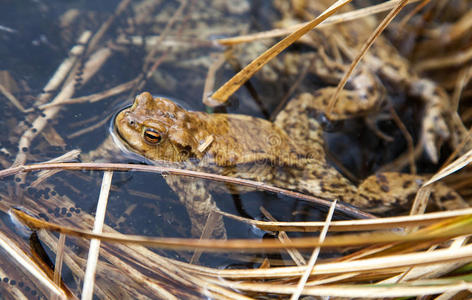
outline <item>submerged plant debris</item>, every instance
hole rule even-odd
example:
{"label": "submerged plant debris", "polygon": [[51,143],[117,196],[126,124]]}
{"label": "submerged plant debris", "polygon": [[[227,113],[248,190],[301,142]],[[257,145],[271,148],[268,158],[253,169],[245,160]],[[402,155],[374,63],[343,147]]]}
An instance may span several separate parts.
{"label": "submerged plant debris", "polygon": [[[472,250],[468,235],[471,221],[469,178],[472,143],[469,138],[472,65],[471,1],[400,1],[344,3],[333,15],[302,36],[303,26],[314,25],[334,1],[225,1],[155,0],[51,1],[0,3],[0,96],[2,100],[0,150],[0,248],[0,298],[82,298],[233,299],[301,298],[307,295],[319,297],[417,297],[470,298]],[[178,169],[174,165],[142,166],[149,161],[120,149],[110,138],[115,115],[144,91],[171,99],[188,110],[249,115],[272,121],[291,100],[306,92],[319,99],[317,115],[327,161],[355,186],[384,171],[423,174],[414,184],[424,186],[408,198],[408,207],[391,205],[397,210],[383,210],[384,202],[375,203],[383,215],[327,199],[258,181]],[[216,186],[225,193],[211,193],[218,208],[210,212],[211,227],[223,218],[227,240],[213,240],[213,235],[192,236],[193,220],[175,192],[165,182],[173,176],[203,180],[205,186]],[[439,195],[435,187],[448,185],[463,201],[459,207],[450,193]],[[218,141],[210,136],[197,147],[202,154]],[[289,34],[282,47],[263,53]],[[251,187],[248,193],[234,194],[234,190]],[[398,189],[413,186],[401,180]],[[258,72],[244,69],[253,62]],[[149,132],[151,141],[158,138],[155,132]],[[379,185],[384,193],[392,187]]]}

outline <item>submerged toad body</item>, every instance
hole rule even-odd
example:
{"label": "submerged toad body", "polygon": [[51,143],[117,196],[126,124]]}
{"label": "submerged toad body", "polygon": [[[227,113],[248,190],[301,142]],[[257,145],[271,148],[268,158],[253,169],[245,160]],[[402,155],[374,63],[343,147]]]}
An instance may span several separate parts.
{"label": "submerged toad body", "polygon": [[[317,99],[306,93],[290,101],[286,108],[280,112],[273,123],[265,120],[249,116],[233,114],[209,114],[202,112],[188,111],[165,98],[154,98],[146,92],[137,96],[132,106],[120,112],[115,119],[116,131],[127,148],[151,160],[161,160],[179,163],[183,168],[260,181],[280,187],[299,191],[328,199],[337,199],[373,211],[380,212],[403,206],[407,201],[411,200],[422,183],[422,178],[414,175],[395,173],[384,173],[371,176],[358,186],[354,185],[326,162],[321,127],[314,117],[314,104]],[[186,206],[192,221],[194,235],[202,231],[208,211],[215,206],[204,181],[167,175],[166,180]],[[437,200],[463,203],[460,196],[450,189],[439,184],[432,195]]]}

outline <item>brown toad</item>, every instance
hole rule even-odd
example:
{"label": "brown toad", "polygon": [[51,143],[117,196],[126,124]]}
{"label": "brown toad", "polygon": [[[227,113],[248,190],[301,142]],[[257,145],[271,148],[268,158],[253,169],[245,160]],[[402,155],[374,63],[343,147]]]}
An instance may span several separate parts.
{"label": "brown toad", "polygon": [[[230,114],[211,114],[195,111],[187,111],[170,100],[162,98],[154,98],[146,92],[137,96],[132,106],[121,111],[115,119],[117,136],[128,149],[151,160],[175,162],[183,168],[260,181],[280,187],[299,191],[328,199],[337,199],[376,212],[384,212],[394,208],[403,207],[414,195],[422,183],[423,178],[409,174],[385,173],[370,176],[357,187],[350,182],[326,162],[321,127],[314,117],[316,98],[309,94],[305,93],[290,101],[284,110],[280,112],[273,123],[262,119],[244,115]],[[193,234],[201,234],[208,213],[215,205],[205,183],[201,180],[179,178],[175,176],[165,176],[166,180],[186,206],[192,220]],[[438,184],[433,194],[434,199],[456,202],[462,205],[462,200],[457,193],[443,185]],[[219,222],[221,227],[214,229],[220,236],[224,235],[223,223]]]}

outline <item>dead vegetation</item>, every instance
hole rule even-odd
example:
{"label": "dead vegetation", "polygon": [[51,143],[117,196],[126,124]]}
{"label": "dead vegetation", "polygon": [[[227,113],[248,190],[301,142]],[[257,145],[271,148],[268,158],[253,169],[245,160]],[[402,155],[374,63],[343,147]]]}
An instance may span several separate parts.
{"label": "dead vegetation", "polygon": [[[447,91],[452,102],[457,132],[466,133],[472,115],[466,101],[471,97],[470,4],[459,0],[456,8],[444,1],[388,1],[378,5],[336,13],[335,5],[305,24],[246,35],[241,33],[250,28],[236,27],[237,19],[229,19],[225,33],[239,36],[211,41],[212,34],[221,34],[214,25],[202,34],[195,24],[203,18],[189,12],[202,8],[203,4],[183,0],[163,7],[152,1],[133,2],[125,0],[92,31],[76,19],[82,12],[67,11],[62,18],[63,38],[78,40],[39,94],[29,97],[19,93],[19,88],[28,89],[28,82],[15,83],[8,69],[1,74],[0,89],[9,109],[20,111],[24,120],[9,116],[6,123],[16,123],[3,140],[0,177],[4,180],[0,193],[0,210],[17,223],[17,227],[7,224],[7,217],[1,220],[0,246],[6,258],[0,265],[2,297],[14,299],[42,295],[49,298],[91,298],[94,293],[100,298],[144,297],[170,299],[195,298],[238,299],[297,298],[306,296],[358,298],[415,297],[446,299],[469,298],[472,250],[469,240],[472,213],[470,209],[431,213],[424,213],[428,200],[430,184],[440,180],[455,188],[467,200],[471,199],[469,162],[472,158],[468,138],[457,139],[449,157],[441,160],[443,165],[418,192],[409,216],[377,218],[345,205],[250,181],[174,169],[170,166],[159,167],[139,165],[60,163],[76,159],[78,152],[72,152],[56,161],[33,165],[27,162],[44,162],[48,156],[40,152],[51,146],[62,147],[68,140],[85,135],[104,125],[112,115],[113,102],[109,102],[97,117],[82,121],[78,131],[62,137],[56,122],[69,105],[104,102],[115,96],[118,103],[144,89],[168,85],[178,89],[179,82],[156,70],[170,67],[180,55],[211,49],[217,56],[202,63],[197,56],[180,62],[182,69],[189,70],[198,65],[193,84],[204,89],[203,99],[206,104],[223,103],[265,64],[317,25],[326,26],[380,14],[377,28],[371,32],[353,59],[350,70],[336,87],[339,93],[350,74],[385,28],[392,28],[388,35],[417,71],[426,74]],[[283,194],[331,208],[325,221],[299,222],[278,222],[261,208],[269,221],[252,220],[224,212],[225,217],[274,233],[277,239],[231,239],[227,241],[168,237],[151,237],[118,233],[119,226],[104,225],[108,194],[121,188],[111,185],[113,171],[145,172],[191,176],[256,187],[262,190]],[[244,43],[241,48],[250,48],[250,42],[288,35],[224,84],[215,77],[226,61],[235,58],[230,50],[213,49],[216,42],[225,45]],[[92,201],[99,198],[95,216],[78,208],[73,195],[87,192],[64,179],[50,182],[51,175],[97,169],[104,174],[100,196],[88,191],[85,197]],[[137,72],[128,74],[128,78],[86,95],[81,88],[94,81],[105,82],[107,73],[100,73],[117,54],[127,53],[130,57],[135,46],[145,53]],[[257,263],[258,268],[217,268],[200,265],[194,255],[201,251],[233,256],[242,263]],[[417,142],[383,169],[398,170],[409,164],[413,171],[425,144]],[[332,220],[333,210],[340,210],[364,220]],[[235,13],[236,7],[216,0],[214,14],[223,9]],[[47,262],[47,254],[41,253],[43,246],[56,255],[54,264]],[[154,36],[140,35],[141,26],[153,26]],[[90,187],[102,174],[77,174],[87,178]],[[72,193],[52,193],[59,184],[66,186]],[[315,232],[309,237],[292,237],[290,232]],[[302,1],[291,1],[291,9],[300,9]],[[291,259],[279,259],[266,253],[280,253]],[[326,249],[337,255],[319,256],[320,251]],[[73,278],[62,282],[64,268]],[[70,36],[66,29],[84,30]],[[207,93],[221,84],[221,88],[209,97]],[[39,175],[31,179],[28,173],[40,171]],[[408,12],[397,15],[408,3]],[[339,7],[350,1],[339,1]],[[335,94],[329,107],[334,106]]]}

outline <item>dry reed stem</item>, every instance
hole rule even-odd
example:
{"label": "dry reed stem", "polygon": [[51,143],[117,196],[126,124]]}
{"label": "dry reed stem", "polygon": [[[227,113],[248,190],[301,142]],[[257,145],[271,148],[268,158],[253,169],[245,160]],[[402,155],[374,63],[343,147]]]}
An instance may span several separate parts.
{"label": "dry reed stem", "polygon": [[[210,210],[207,217],[205,222],[204,227],[200,236],[200,240],[210,239],[212,236],[215,227],[217,226],[220,219],[220,215],[214,210]],[[199,260],[203,252],[201,249],[195,249],[195,250],[189,262],[193,264],[198,263]]]}
{"label": "dry reed stem", "polygon": [[[60,234],[57,246],[56,257],[54,265],[54,270],[53,279],[54,283],[58,286],[61,286],[61,278],[63,263],[64,257],[65,251],[64,253],[66,236],[62,234]],[[54,295],[51,295],[51,298],[58,298]]]}
{"label": "dry reed stem", "polygon": [[456,299],[458,298],[453,298],[461,291],[445,291],[440,295],[433,299],[436,300],[443,300]]}
{"label": "dry reed stem", "polygon": [[[344,261],[350,261],[362,259],[366,258],[371,257],[379,256],[379,253],[383,253],[388,250],[392,248],[393,244],[375,244],[377,245],[367,246],[369,247],[364,247],[354,252],[355,253],[348,254],[336,260],[337,261],[339,262]],[[394,273],[397,274],[397,272]],[[362,274],[357,274],[360,275]]]}
{"label": "dry reed stem", "polygon": [[[100,240],[96,239],[92,239],[90,242],[89,252],[88,256],[87,263],[82,292],[82,300],[89,300],[93,298],[93,294],[95,278],[95,274],[97,266],[98,259],[100,247]],[[97,206],[93,232],[98,234],[102,232],[103,228],[107,205],[108,199],[113,173],[112,171],[106,171],[103,175],[103,179],[98,202]]]}
{"label": "dry reed stem", "polygon": [[[306,283],[311,273],[312,273],[320,252],[321,247],[316,247],[312,253],[308,262],[306,265],[306,269],[299,281],[295,290],[290,299],[291,300],[298,300],[303,291]],[[320,234],[319,239],[321,245],[324,241],[326,236],[333,216],[335,207],[336,205],[336,201],[334,201],[331,206],[326,219],[325,224]]]}
{"label": "dry reed stem", "polygon": [[[382,257],[369,258],[349,261],[319,263],[313,271],[311,276],[322,275],[330,275],[347,274],[361,272],[381,272],[391,270],[397,272],[401,272],[403,268],[407,268],[413,266],[429,265],[445,263],[454,261],[463,263],[470,262],[472,255],[472,246],[468,245],[459,249],[449,250],[451,249],[443,249],[431,251],[422,251],[413,253],[399,254],[395,254]],[[300,276],[304,271],[305,267],[292,266],[294,267],[276,267],[268,269],[241,269],[237,270],[225,269],[221,270],[213,269],[213,276],[223,278],[237,280],[246,279],[285,279]]]}
{"label": "dry reed stem", "polygon": [[433,176],[425,183],[424,182],[423,186],[426,186],[438,181],[447,176],[453,173],[458,171],[468,165],[472,162],[472,149],[466,153],[461,156],[454,161],[443,168]]}
{"label": "dry reed stem", "polygon": [[422,186],[418,191],[410,211],[410,215],[417,214],[421,214],[425,211],[428,201],[431,190],[431,184],[432,184],[470,164],[472,161],[472,149],[468,151],[468,152],[461,156],[451,163],[444,167],[435,174],[426,182]]}
{"label": "dry reed stem", "polygon": [[446,56],[444,55],[440,57],[435,57],[428,59],[423,60],[414,65],[415,70],[422,72],[437,69],[452,67],[459,66],[465,64],[472,59],[472,47],[469,48],[460,52],[453,53]]}
{"label": "dry reed stem", "polygon": [[[149,277],[134,269],[129,263],[125,262],[122,258],[124,254],[116,254],[112,252],[109,253],[105,252],[104,255],[105,259],[114,265],[122,270],[123,274],[129,277],[134,281],[145,287],[148,291],[152,293],[153,297],[158,297],[161,299],[177,300],[178,298],[169,291],[165,287],[162,283]],[[101,250],[107,250],[104,246]],[[151,266],[156,265],[151,263],[149,265]]]}
{"label": "dry reed stem", "polygon": [[197,147],[197,150],[202,153],[213,143],[214,139],[213,135],[208,135],[204,142]]}
{"label": "dry reed stem", "polygon": [[226,59],[224,53],[217,54],[213,62],[210,66],[208,70],[204,85],[203,93],[202,98],[202,103],[206,104],[207,99],[208,99],[212,92],[214,88],[215,82],[215,76],[217,71],[224,63]]}
{"label": "dry reed stem", "polygon": [[[259,251],[262,249],[271,250],[275,250],[287,248],[297,248],[306,249],[316,247],[334,247],[359,246],[380,243],[387,243],[400,242],[404,243],[413,242],[423,242],[432,243],[437,241],[468,234],[471,230],[472,224],[469,224],[470,215],[448,219],[434,224],[424,229],[411,233],[387,232],[374,232],[353,234],[349,234],[327,237],[322,244],[317,238],[293,238],[290,242],[282,243],[277,240],[255,240],[251,239],[215,240],[210,240],[175,238],[147,237],[136,235],[126,235],[107,233],[103,233],[99,234],[88,231],[70,227],[58,225],[31,217],[25,213],[16,209],[12,209],[12,213],[28,227],[34,229],[44,229],[58,232],[70,235],[89,239],[94,238],[109,242],[117,243],[136,244],[167,249],[181,249],[193,250],[198,248],[212,252],[221,252],[227,250],[232,250]],[[438,226],[443,226],[442,230],[434,230]]]}
{"label": "dry reed stem", "polygon": [[472,126],[471,128],[467,130],[458,113],[456,112],[452,114],[453,123],[457,126],[457,131],[461,132],[461,135],[464,137],[460,144],[454,149],[453,153],[449,155],[449,156],[446,161],[445,161],[441,167],[441,169],[448,165],[452,162],[454,158],[456,158],[458,154],[466,150],[466,145],[471,141],[472,135]]}
{"label": "dry reed stem", "polygon": [[358,54],[354,59],[351,64],[348,70],[344,75],[337,86],[335,91],[332,96],[329,102],[326,113],[327,117],[330,118],[334,107],[336,103],[338,96],[340,92],[344,87],[356,67],[360,61],[366,54],[369,49],[373,44],[377,38],[390,23],[393,19],[401,10],[408,2],[408,0],[401,0],[389,13],[382,21],[372,33],[367,40],[362,46]]}
{"label": "dry reed stem", "polygon": [[[202,294],[207,294],[209,290],[220,294],[225,293],[235,299],[248,299],[245,297],[218,285],[212,284],[206,280],[202,280],[199,275],[197,276],[188,272],[188,271],[182,268],[182,264],[178,263],[170,259],[165,258],[141,246],[135,245],[123,245],[119,244],[114,246],[120,248],[126,256],[130,256],[134,259],[133,263],[146,268],[146,266],[152,266],[152,269],[147,268],[149,272],[155,272],[158,270],[165,273],[170,278],[183,285],[183,287],[197,287]],[[183,263],[184,266],[189,264]]]}
{"label": "dry reed stem", "polygon": [[[122,244],[114,245],[110,245],[104,244],[104,249],[108,249],[113,254],[115,247],[120,249],[113,257],[120,262],[123,255],[128,258],[127,259],[131,261],[131,264],[138,265],[142,270],[155,273],[159,275],[166,274],[169,280],[173,280],[184,287],[189,287],[192,285],[192,281],[187,277],[191,274],[183,274],[182,270],[168,261],[168,259],[157,254],[144,247],[137,245],[126,245]],[[156,285],[161,285],[158,280],[151,280],[150,283]],[[144,276],[139,271],[131,276]],[[198,290],[202,286],[196,286]]]}
{"label": "dry reed stem", "polygon": [[[64,249],[64,262],[74,275],[79,278],[83,278],[85,273],[83,267],[81,267],[85,265],[86,260],[79,256],[66,246]],[[58,238],[51,232],[43,231],[38,232],[38,236],[42,243],[47,246],[52,250],[56,250],[56,255],[59,255],[58,245],[60,242]],[[98,295],[100,296],[104,295],[103,293]],[[58,267],[56,264],[56,268]]]}
{"label": "dry reed stem", "polygon": [[124,92],[130,89],[138,82],[136,78],[129,81],[118,85],[107,90],[97,93],[85,96],[74,98],[67,99],[59,103],[48,103],[37,107],[41,110],[51,107],[60,105],[71,104],[85,103],[86,102],[93,103],[116,95]]}
{"label": "dry reed stem", "polygon": [[[296,265],[301,266],[306,264],[306,261],[299,251],[296,249],[291,248],[287,248],[286,251],[288,255],[289,255]],[[285,231],[278,231],[277,238],[283,243],[284,243],[291,240]],[[277,222],[273,216],[263,207],[260,207],[260,210],[265,217],[274,222]]]}
{"label": "dry reed stem", "polygon": [[[366,285],[361,286],[345,284],[330,285],[324,286],[306,287],[303,291],[305,295],[316,296],[327,296],[353,298],[359,298],[364,299],[368,298],[397,297],[405,297],[431,295],[447,292],[458,292],[472,288],[472,284],[460,281],[456,283],[443,285],[420,286],[413,285],[384,286]],[[273,294],[283,294],[288,295],[294,292],[295,287],[284,284],[245,283],[233,282],[226,281],[223,283],[226,287],[240,290],[261,293],[267,293],[267,291]]]}
{"label": "dry reed stem", "polygon": [[398,27],[401,28],[405,26],[408,21],[422,9],[428,4],[432,1],[430,0],[422,0],[422,2],[404,16],[398,23]]}
{"label": "dry reed stem", "polygon": [[[410,215],[415,215],[424,214],[425,211],[427,206],[431,191],[432,186],[423,185],[417,192],[415,196],[415,198],[412,205],[410,209]],[[410,229],[414,231],[414,228]]]}
{"label": "dry reed stem", "polygon": [[472,77],[472,65],[468,65],[463,68],[461,68],[455,85],[453,94],[451,98],[451,107],[452,105],[451,111],[457,111],[462,94],[463,90],[470,81]]}
{"label": "dry reed stem", "polygon": [[[48,163],[55,163],[71,161],[77,160],[81,152],[80,150],[72,150],[60,156],[50,160],[46,162]],[[37,173],[37,179],[34,180],[30,185],[31,187],[35,187],[42,183],[44,180],[57,173],[61,171],[59,170],[44,170],[46,171],[41,171]]]}
{"label": "dry reed stem", "polygon": [[[116,248],[121,246],[116,246],[110,249],[104,244],[101,250],[101,255],[115,266],[120,268],[121,273],[119,274],[121,282],[124,282],[124,279],[120,277],[124,274],[128,276],[134,281],[144,286],[146,290],[155,295],[164,295],[163,299],[171,299],[162,291],[162,287],[156,281],[152,280],[139,272],[136,268],[136,264],[141,262],[146,263],[141,260],[137,261],[132,264],[128,262],[124,262],[123,257],[128,257],[129,255],[133,255],[133,250],[128,249],[119,253],[116,252]],[[110,298],[110,294],[106,290],[110,284],[113,284],[113,280],[110,276],[114,270],[107,265],[100,264],[102,265],[98,270],[102,279],[106,278],[105,282],[101,279],[101,284],[96,285],[94,293],[100,298]],[[72,250],[68,250],[68,254],[66,257],[66,263],[73,272],[77,278],[84,278],[84,273],[83,266],[86,264],[85,260],[78,256]],[[41,240],[51,249],[56,249],[57,241],[53,235],[43,231],[42,232]],[[93,223],[92,217],[88,215],[81,215],[85,218],[80,222]],[[76,240],[81,247],[84,248],[88,247],[88,243],[82,240]],[[150,255],[147,252],[142,250],[136,251],[137,255]],[[127,286],[128,285],[119,287],[122,289],[127,289],[129,293],[133,291]],[[153,263],[149,261],[149,265],[153,265]]]}
{"label": "dry reed stem", "polygon": [[[263,190],[281,194],[300,199],[320,205],[327,206],[331,205],[331,201],[325,199],[283,189],[260,182],[208,173],[153,165],[120,164],[118,163],[56,163],[54,164],[45,164],[25,165],[14,167],[0,171],[0,178],[17,174],[23,172],[29,172],[37,170],[50,170],[54,169],[71,170],[98,170],[107,171],[111,170],[118,171],[136,171],[157,173],[156,172],[174,175],[180,175],[236,184],[251,187],[259,190]],[[364,212],[354,207],[346,205],[338,204],[336,209],[357,218],[377,218],[374,216]],[[161,161],[156,162],[156,164],[168,165],[172,165],[172,163]]]}
{"label": "dry reed stem", "polygon": [[[331,16],[316,27],[319,29],[337,24],[354,20],[389,10],[398,5],[401,0],[391,0],[378,4],[333,16]],[[230,38],[226,38],[215,40],[220,44],[226,46],[236,45],[236,44],[252,42],[258,40],[279,37],[287,35],[308,24],[308,21],[303,23],[299,24],[282,29],[276,29],[264,32],[261,32],[253,34],[245,35]],[[421,0],[412,0],[407,3],[410,4]]]}
{"label": "dry reed stem", "polygon": [[[398,283],[402,283],[407,282],[407,276],[410,275],[415,268],[413,265],[406,270],[400,274],[393,277],[393,283],[397,284]],[[430,247],[429,248],[427,251],[435,251],[433,250],[437,249],[438,245],[434,245]],[[430,266],[422,266],[420,267],[416,267],[416,270],[421,267],[425,268],[432,267]],[[376,284],[383,284],[387,283],[384,281],[381,281]],[[441,266],[444,265],[443,263]]]}
{"label": "dry reed stem", "polygon": [[242,86],[255,73],[268,62],[301,37],[337,11],[342,7],[350,2],[352,0],[338,0],[321,14],[313,20],[289,35],[279,42],[267,50],[241,70],[214,93],[206,102],[207,105],[212,106],[217,106],[226,102],[230,96]]}
{"label": "dry reed stem", "polygon": [[[258,281],[266,279],[271,279],[273,283],[277,280],[281,280],[286,283],[289,282],[293,282],[293,279],[299,278],[304,270],[304,266],[289,266],[268,268],[248,269],[218,269],[207,267],[193,265],[179,261],[169,259],[174,265],[178,266],[189,273],[200,276],[204,276],[209,279],[230,280],[247,280],[245,281],[256,280]],[[334,277],[340,277],[348,278],[356,276],[356,272],[349,272],[345,271],[342,275],[326,273],[322,274],[318,274],[318,272],[315,268],[312,275],[316,278],[309,282],[317,283],[318,279],[323,278],[320,280],[328,280],[327,276]],[[391,271],[386,274],[390,274],[393,272],[397,275],[402,269],[398,270],[376,271],[376,273],[385,273]]]}
{"label": "dry reed stem", "polygon": [[[453,23],[449,25],[448,31],[449,33],[447,41],[450,43],[465,35],[466,34],[470,33],[470,31],[472,27],[472,11],[469,11],[463,14],[458,21]],[[437,35],[440,40],[442,36],[444,36],[445,35],[439,31]]]}
{"label": "dry reed stem", "polygon": [[[332,221],[330,228],[331,231],[343,232],[352,231],[378,230],[399,228],[403,228],[429,225],[435,222],[449,218],[459,216],[463,216],[472,214],[472,208],[468,209],[463,209],[429,213],[421,215],[399,216],[360,220],[336,221]],[[270,222],[266,221],[252,220],[237,216],[224,212],[220,211],[220,214],[247,224],[255,226],[263,230],[270,231],[305,232],[316,232],[322,229],[324,222],[309,221],[301,222]]]}
{"label": "dry reed stem", "polygon": [[102,128],[104,124],[106,124],[110,119],[113,115],[109,115],[109,117],[107,117],[92,125],[77,131],[67,136],[67,138],[71,139],[87,133],[92,131],[98,128]]}
{"label": "dry reed stem", "polygon": [[344,274],[332,276],[317,280],[312,280],[307,282],[306,286],[318,286],[331,283],[333,284],[338,283],[342,281],[345,282],[349,279],[352,279],[354,282],[356,276],[360,274],[361,273],[346,273],[348,274]]}
{"label": "dry reed stem", "polygon": [[[386,284],[393,283],[397,283],[401,278],[401,281],[409,281],[417,279],[432,278],[437,278],[450,272],[456,269],[465,263],[463,262],[454,262],[452,263],[443,264],[437,265],[428,265],[413,267],[409,270],[407,274],[400,274],[382,281],[380,282]],[[464,237],[460,237],[455,239],[448,249],[458,249],[464,246],[468,238]]]}
{"label": "dry reed stem", "polygon": [[[201,40],[197,38],[186,37],[182,36],[175,36],[169,34],[165,40],[164,38],[160,44],[161,49],[169,47],[183,49],[184,47],[189,49],[196,46],[198,47],[202,47],[215,48],[215,41],[204,39],[206,40]],[[127,45],[146,46],[146,49],[151,48],[156,46],[158,41],[162,39],[160,34],[154,34],[156,35],[136,36],[120,36],[115,40],[116,44],[123,45]]]}
{"label": "dry reed stem", "polygon": [[171,263],[168,259],[158,255],[144,247],[135,245],[136,246],[130,245],[127,247],[124,245],[120,245],[124,251],[128,251],[124,253],[133,252],[129,254],[134,258],[138,260],[133,262],[140,264],[143,266],[152,266],[152,269],[147,270],[155,273],[154,268],[158,267],[158,270],[166,274],[170,278],[180,284],[184,287],[188,287],[192,286],[197,288],[201,294],[205,294],[206,290],[204,290],[208,285],[203,282],[192,275]]}
{"label": "dry reed stem", "polygon": [[0,85],[0,91],[15,107],[22,112],[26,112],[24,108],[15,96],[6,88],[1,84]]}
{"label": "dry reed stem", "polygon": [[66,295],[59,285],[57,285],[37,266],[35,262],[32,261],[30,257],[23,252],[11,239],[0,232],[0,246],[4,251],[10,255],[10,257],[26,270],[29,274],[35,278],[49,290],[53,294],[58,296],[62,299],[67,299]]}

